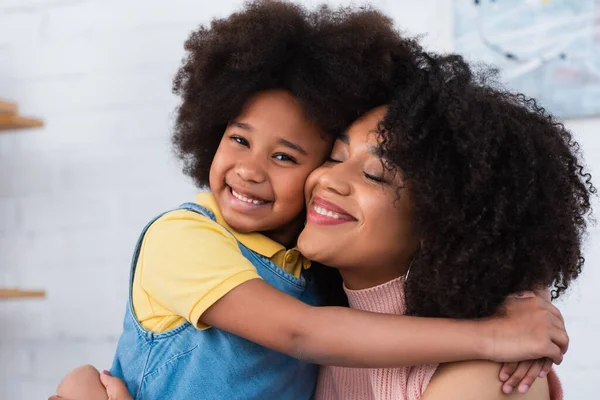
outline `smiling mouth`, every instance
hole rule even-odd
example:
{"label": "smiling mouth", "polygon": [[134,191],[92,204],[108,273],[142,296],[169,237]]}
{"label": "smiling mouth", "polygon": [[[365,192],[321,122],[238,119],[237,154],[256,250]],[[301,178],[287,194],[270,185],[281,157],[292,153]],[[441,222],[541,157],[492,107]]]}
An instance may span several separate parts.
{"label": "smiling mouth", "polygon": [[316,204],[313,204],[312,209],[316,214],[327,217],[339,220],[350,221],[355,221],[356,219],[350,215],[346,213],[339,213],[335,211],[333,211],[325,207],[320,206]]}
{"label": "smiling mouth", "polygon": [[320,207],[316,205],[313,205],[313,208],[316,213],[320,215],[330,217],[336,219],[342,219],[340,215],[340,214],[337,213],[326,209],[327,208]]}
{"label": "smiling mouth", "polygon": [[229,190],[232,196],[238,200],[245,203],[256,205],[263,205],[269,203],[269,201],[261,199],[255,196],[250,195],[246,193],[242,193],[237,191],[231,187],[229,185]]}
{"label": "smiling mouth", "polygon": [[355,218],[340,207],[326,200],[316,197],[313,200],[307,214],[307,222],[319,225],[335,225],[344,223],[357,221],[357,219]]}

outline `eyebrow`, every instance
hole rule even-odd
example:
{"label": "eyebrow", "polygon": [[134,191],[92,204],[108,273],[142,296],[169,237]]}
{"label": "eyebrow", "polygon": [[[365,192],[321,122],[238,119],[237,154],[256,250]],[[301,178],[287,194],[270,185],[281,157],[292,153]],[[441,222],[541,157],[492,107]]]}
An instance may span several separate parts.
{"label": "eyebrow", "polygon": [[252,125],[246,123],[235,121],[231,121],[229,125],[231,126],[235,126],[235,127],[251,132],[255,129],[251,126]]}
{"label": "eyebrow", "polygon": [[304,155],[308,154],[302,147],[296,144],[282,138],[278,138],[278,143],[284,146],[294,150]]}
{"label": "eyebrow", "polygon": [[[378,157],[381,158],[383,157],[383,151],[380,147],[376,146],[370,146],[366,149],[369,153]],[[337,137],[337,139],[346,144],[350,144],[350,139],[349,135],[345,132],[343,133]],[[371,133],[379,133],[375,130],[372,130],[368,132]]]}
{"label": "eyebrow", "polygon": [[368,146],[368,152],[373,155],[377,156],[379,158],[383,158],[384,152],[383,154],[383,150],[379,147],[374,147],[370,146],[369,148]]}
{"label": "eyebrow", "polygon": [[[302,147],[294,143],[282,138],[277,138],[278,144],[282,145],[288,148],[295,150],[304,155],[308,154]],[[251,124],[235,121],[231,121],[229,125],[234,126],[243,130],[250,132],[254,132],[254,128]]]}

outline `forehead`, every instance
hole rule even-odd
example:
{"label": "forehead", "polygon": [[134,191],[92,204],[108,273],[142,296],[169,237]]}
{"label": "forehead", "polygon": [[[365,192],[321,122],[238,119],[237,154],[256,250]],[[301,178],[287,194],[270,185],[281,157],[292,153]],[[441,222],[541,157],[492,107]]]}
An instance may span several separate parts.
{"label": "forehead", "polygon": [[366,113],[352,124],[347,131],[339,140],[356,144],[363,143],[377,144],[377,127],[379,123],[383,118],[387,110],[388,106],[380,106]]}
{"label": "forehead", "polygon": [[258,132],[263,136],[275,136],[289,140],[300,141],[311,141],[318,137],[322,142],[322,131],[306,114],[298,100],[290,93],[284,90],[269,90],[258,93],[249,99],[245,104],[239,116],[235,118],[235,122],[244,122],[251,126],[253,130]]}

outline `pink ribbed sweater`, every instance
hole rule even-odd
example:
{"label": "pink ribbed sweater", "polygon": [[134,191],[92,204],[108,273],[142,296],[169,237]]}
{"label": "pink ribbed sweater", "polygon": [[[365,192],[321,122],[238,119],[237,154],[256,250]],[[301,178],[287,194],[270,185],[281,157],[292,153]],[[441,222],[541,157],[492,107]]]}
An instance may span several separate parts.
{"label": "pink ribbed sweater", "polygon": [[[417,400],[421,398],[436,370],[437,364],[408,367],[381,369],[365,369],[325,366],[321,367],[314,400]],[[403,284],[405,279],[401,277],[379,286],[363,290],[353,290],[345,289],[351,308],[374,312],[401,315],[406,313]],[[551,400],[562,400],[562,391],[557,376],[552,372],[548,377],[551,394]]]}

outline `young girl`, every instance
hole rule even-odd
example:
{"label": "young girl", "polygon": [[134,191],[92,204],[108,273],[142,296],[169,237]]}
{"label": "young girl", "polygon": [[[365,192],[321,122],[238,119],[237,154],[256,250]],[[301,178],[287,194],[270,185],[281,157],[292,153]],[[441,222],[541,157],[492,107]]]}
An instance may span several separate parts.
{"label": "young girl", "polygon": [[[312,363],[365,367],[381,367],[469,359],[517,360],[549,356],[559,363],[567,343],[564,327],[556,309],[540,300],[508,302],[509,316],[479,321],[460,321],[389,316],[332,307],[310,307],[321,303],[314,281],[304,272],[311,264],[293,246],[304,221],[304,183],[308,174],[326,159],[334,135],[358,115],[379,104],[396,84],[405,80],[406,70],[413,67],[414,43],[400,38],[387,18],[373,11],[335,12],[322,8],[311,14],[296,6],[274,2],[258,2],[225,20],[214,21],[210,29],[201,28],[185,43],[190,55],[175,81],[175,91],[182,96],[174,141],[186,163],[187,171],[200,186],[210,185],[211,192],[150,222],[142,233],[132,265],[131,296],[112,373],[124,379],[130,392],[138,398],[311,398],[318,369]],[[77,398],[81,384],[71,377],[62,383],[58,393],[65,398]]]}

